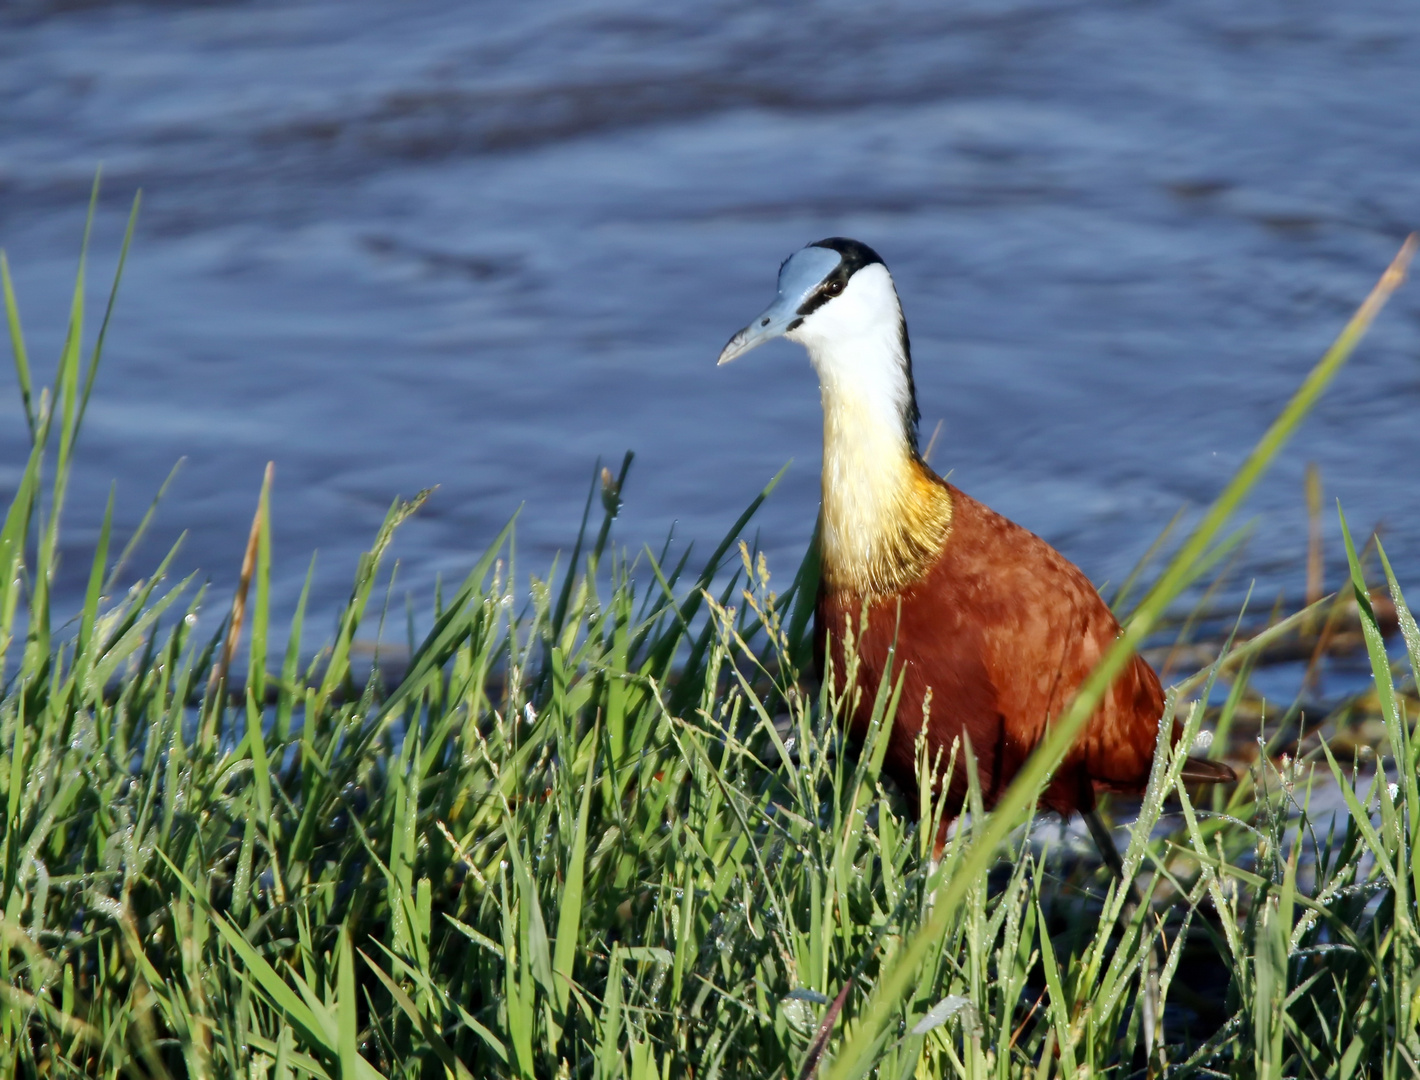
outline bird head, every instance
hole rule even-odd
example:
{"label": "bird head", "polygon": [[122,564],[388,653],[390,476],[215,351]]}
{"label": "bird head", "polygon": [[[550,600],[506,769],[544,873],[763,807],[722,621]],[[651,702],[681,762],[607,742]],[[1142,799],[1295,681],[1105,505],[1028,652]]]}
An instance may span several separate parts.
{"label": "bird head", "polygon": [[915,452],[918,415],[907,331],[893,279],[876,251],[856,240],[832,236],[797,251],[780,266],[777,298],[760,316],[732,337],[720,354],[718,363],[722,365],[779,336],[805,345],[827,395],[882,405],[881,416],[895,418],[908,445]]}
{"label": "bird head", "polygon": [[852,239],[834,237],[819,241],[796,252],[780,266],[777,298],[760,316],[733,336],[719,356],[718,364],[725,364],[770,340],[782,336],[806,345],[813,354],[818,348],[887,332],[896,338],[902,331],[902,314],[892,279],[879,255],[868,246]]}

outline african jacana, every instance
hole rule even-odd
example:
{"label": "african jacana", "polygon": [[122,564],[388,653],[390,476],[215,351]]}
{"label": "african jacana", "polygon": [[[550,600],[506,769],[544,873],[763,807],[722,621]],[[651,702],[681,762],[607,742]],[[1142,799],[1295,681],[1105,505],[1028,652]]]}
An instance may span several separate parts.
{"label": "african jacana", "polygon": [[[780,335],[804,345],[819,377],[824,421],[820,553],[822,570],[815,619],[816,658],[822,672],[828,640],[840,692],[846,672],[844,641],[856,636],[859,701],[850,718],[851,734],[863,736],[896,639],[893,679],[903,684],[883,767],[917,806],[916,743],[925,721],[927,754],[945,765],[961,735],[969,738],[986,807],[993,805],[1121,629],[1087,576],[1046,542],[938,477],[918,453],[918,418],[907,329],[892,278],[878,253],[856,240],[829,237],[795,253],[780,268],[776,301],[730,340],[718,358],[721,365]],[[1092,716],[1043,793],[1042,803],[1065,816],[1081,811],[1101,841],[1094,809],[1098,792],[1140,793],[1148,782],[1164,700],[1159,680],[1148,663],[1136,655]],[[1198,782],[1234,780],[1233,770],[1217,762],[1189,758],[1183,776]],[[964,768],[958,767],[947,782],[947,815],[959,814],[969,788]]]}

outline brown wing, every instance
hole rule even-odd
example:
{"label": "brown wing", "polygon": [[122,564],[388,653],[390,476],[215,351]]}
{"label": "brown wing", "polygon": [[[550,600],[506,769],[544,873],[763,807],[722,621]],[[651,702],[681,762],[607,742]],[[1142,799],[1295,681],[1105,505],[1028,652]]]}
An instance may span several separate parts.
{"label": "brown wing", "polygon": [[[940,561],[957,593],[971,598],[983,634],[986,661],[1011,741],[1019,743],[1027,756],[1044,737],[1048,722],[1059,715],[1120,633],[1118,623],[1085,574],[1045,541],[954,488],[953,532]],[[1064,761],[1046,797],[1046,804],[1065,812],[1090,809],[1095,787],[1125,791],[1142,790],[1150,769],[1164,697],[1156,675],[1146,662],[1136,656],[1114,685]],[[948,592],[946,580],[937,595]]]}
{"label": "brown wing", "polygon": [[[905,684],[884,766],[911,792],[916,738],[924,723],[923,705],[930,686],[929,747],[946,755],[963,734],[970,738],[988,805],[999,795],[1119,633],[1117,622],[1084,574],[1047,543],[953,487],[952,530],[940,558],[915,586],[869,604],[868,626],[859,643],[860,685],[867,691],[852,723],[861,732],[895,637]],[[1163,700],[1158,678],[1138,656],[1111,689],[1059,770],[1043,801],[1063,814],[1091,808],[1096,789],[1138,791],[1147,782]],[[824,594],[819,605],[820,656],[824,631],[832,627],[839,680],[842,676],[841,640],[846,619],[858,620],[856,600]],[[959,774],[950,785],[955,802],[966,790]]]}

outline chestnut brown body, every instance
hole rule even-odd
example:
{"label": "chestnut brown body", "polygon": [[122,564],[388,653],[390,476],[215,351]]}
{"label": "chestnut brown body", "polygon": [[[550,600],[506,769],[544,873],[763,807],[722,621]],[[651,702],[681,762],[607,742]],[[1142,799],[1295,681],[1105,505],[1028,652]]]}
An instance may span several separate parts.
{"label": "chestnut brown body", "polygon": [[[831,641],[834,677],[841,693],[848,668],[843,646],[850,634],[856,638],[858,700],[850,715],[850,732],[859,739],[865,733],[880,680],[902,674],[902,690],[884,759],[884,769],[910,797],[917,793],[916,742],[925,722],[929,762],[939,756],[943,771],[959,738],[969,738],[986,807],[994,803],[1118,635],[1118,623],[1086,576],[1048,543],[932,475],[950,497],[950,526],[937,556],[914,581],[890,592],[866,594],[826,582],[820,587],[816,615],[816,655],[822,672],[826,644]],[[1041,802],[1064,815],[1092,810],[1098,791],[1140,792],[1147,783],[1164,703],[1160,682],[1149,664],[1135,655],[1054,774]],[[948,784],[948,815],[959,813],[968,792],[964,747],[957,748],[957,767]],[[866,604],[866,627],[859,622]],[[892,671],[887,668],[896,642]]]}

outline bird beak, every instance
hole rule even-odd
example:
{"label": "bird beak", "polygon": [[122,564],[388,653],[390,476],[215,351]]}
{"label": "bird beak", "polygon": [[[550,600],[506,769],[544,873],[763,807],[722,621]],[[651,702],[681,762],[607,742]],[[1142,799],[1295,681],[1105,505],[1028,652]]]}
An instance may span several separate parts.
{"label": "bird beak", "polygon": [[778,294],[774,302],[756,320],[733,336],[719,356],[718,364],[723,365],[766,342],[790,332],[797,326],[801,318],[799,310],[824,280],[839,264],[842,256],[835,250],[811,246],[794,253],[781,267],[778,280]]}
{"label": "bird beak", "polygon": [[719,355],[717,365],[724,365],[764,343],[785,334],[799,318],[797,311],[801,301],[799,297],[787,297],[781,294],[769,308],[750,324],[736,333],[730,340]]}

